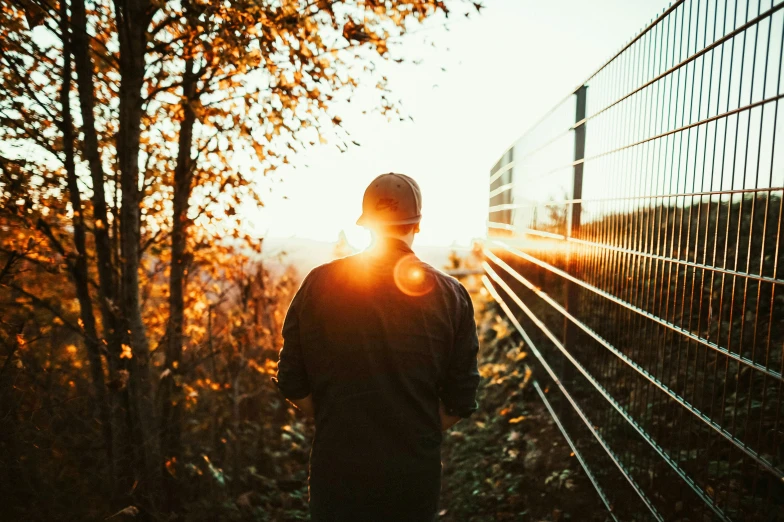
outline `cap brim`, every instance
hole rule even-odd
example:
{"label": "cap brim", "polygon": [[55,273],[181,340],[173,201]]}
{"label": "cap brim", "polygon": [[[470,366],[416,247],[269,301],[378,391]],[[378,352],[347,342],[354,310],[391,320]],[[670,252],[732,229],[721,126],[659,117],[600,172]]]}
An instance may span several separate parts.
{"label": "cap brim", "polygon": [[372,224],[383,225],[401,225],[416,224],[421,221],[421,215],[406,219],[402,220],[390,221],[373,220],[363,213],[356,222],[357,225],[362,226],[368,226]]}

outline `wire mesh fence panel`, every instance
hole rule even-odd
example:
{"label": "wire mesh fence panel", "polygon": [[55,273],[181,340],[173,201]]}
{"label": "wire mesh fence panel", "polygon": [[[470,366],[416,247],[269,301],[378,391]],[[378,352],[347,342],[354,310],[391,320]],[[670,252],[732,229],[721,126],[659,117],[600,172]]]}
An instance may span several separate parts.
{"label": "wire mesh fence panel", "polygon": [[507,150],[491,171],[485,284],[518,329],[545,372],[540,381],[551,411],[571,439],[606,504],[623,520],[784,520],[784,424],[781,419],[784,334],[784,277],[781,273],[784,181],[784,124],[778,124],[784,104],[784,1],[695,0],[677,1]]}

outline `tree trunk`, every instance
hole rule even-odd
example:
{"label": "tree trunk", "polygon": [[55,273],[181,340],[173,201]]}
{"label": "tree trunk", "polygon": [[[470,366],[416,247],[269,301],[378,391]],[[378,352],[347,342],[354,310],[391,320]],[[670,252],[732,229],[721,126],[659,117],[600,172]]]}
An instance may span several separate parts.
{"label": "tree trunk", "polygon": [[149,2],[142,0],[115,0],[115,6],[120,52],[119,67],[121,78],[119,89],[119,126],[116,146],[119,166],[122,203],[120,214],[121,274],[121,304],[124,315],[124,336],[131,349],[132,357],[128,359],[131,432],[136,453],[134,465],[140,494],[148,511],[157,511],[157,497],[160,491],[160,465],[158,439],[154,431],[156,424],[149,363],[149,347],[142,315],[140,296],[140,207],[139,170],[140,130],[142,114],[142,91],[145,69],[146,36],[151,12]]}
{"label": "tree trunk", "polygon": [[193,59],[186,60],[183,82],[183,95],[182,102],[183,118],[180,125],[178,147],[178,155],[174,174],[172,246],[171,256],[168,334],[168,342],[166,348],[166,376],[161,383],[162,413],[161,419],[162,449],[164,459],[169,463],[168,472],[163,474],[166,481],[167,508],[170,512],[178,510],[180,504],[175,474],[182,468],[181,441],[182,409],[180,387],[176,376],[181,370],[184,335],[184,295],[189,259],[186,249],[187,240],[189,199],[191,194],[193,173],[191,163],[191,155],[193,132],[196,117],[192,104],[196,96],[196,79],[193,73]]}
{"label": "tree trunk", "polygon": [[[116,285],[112,260],[112,244],[109,232],[108,215],[105,188],[105,175],[102,163],[95,123],[94,72],[87,31],[85,0],[74,0],[71,6],[73,35],[72,49],[74,57],[83,133],[82,150],[89,167],[93,188],[92,202],[95,225],[94,232],[99,282],[99,298],[103,330],[103,336],[107,343],[109,376],[112,382],[120,382],[122,343]],[[114,446],[112,452],[115,459],[116,480],[112,503],[118,508],[127,505],[126,493],[133,488],[134,479],[131,467],[131,447],[126,427],[127,393],[117,391],[109,395],[109,404]]]}
{"label": "tree trunk", "polygon": [[71,63],[71,41],[66,1],[62,1],[59,7],[61,36],[63,45],[63,81],[60,96],[61,100],[64,162],[66,173],[69,198],[72,208],[73,236],[77,254],[70,267],[71,274],[75,285],[85,337],[85,341],[91,373],[94,407],[98,409],[106,448],[109,480],[114,480],[114,471],[112,431],[106,394],[103,365],[101,357],[101,350],[88,283],[89,279],[85,228],[82,204],[75,164],[73,119],[71,114],[70,91],[72,82]]}
{"label": "tree trunk", "polygon": [[87,34],[85,4],[84,0],[74,0],[72,7],[73,43],[73,51],[82,121],[83,143],[83,153],[88,163],[93,186],[93,208],[95,223],[94,231],[96,244],[96,253],[98,261],[99,284],[101,295],[101,306],[106,338],[109,344],[109,350],[119,356],[121,349],[117,327],[117,317],[114,309],[117,304],[112,269],[111,248],[105,187],[105,178],[95,125],[94,109],[95,103],[93,66]]}

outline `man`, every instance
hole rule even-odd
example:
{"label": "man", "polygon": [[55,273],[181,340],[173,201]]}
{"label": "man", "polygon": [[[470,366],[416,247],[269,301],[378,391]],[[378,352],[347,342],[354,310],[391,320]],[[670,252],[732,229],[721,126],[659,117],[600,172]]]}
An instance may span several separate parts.
{"label": "man", "polygon": [[315,417],[316,430],[310,461],[310,506],[312,521],[374,521],[417,522],[432,521],[437,514],[441,469],[440,456],[441,432],[476,410],[475,396],[479,379],[476,362],[478,344],[471,300],[465,288],[456,280],[420,261],[410,249],[421,218],[421,194],[418,184],[408,176],[390,173],[376,177],[364,194],[362,214],[357,223],[372,230],[375,243],[364,252],[315,268],[304,280],[289,309],[283,327],[284,344],[279,357],[277,383],[284,396],[306,414]]}

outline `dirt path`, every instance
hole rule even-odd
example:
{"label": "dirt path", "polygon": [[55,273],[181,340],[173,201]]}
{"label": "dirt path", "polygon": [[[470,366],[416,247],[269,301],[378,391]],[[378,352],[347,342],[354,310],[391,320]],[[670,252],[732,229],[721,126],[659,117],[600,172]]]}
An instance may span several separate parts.
{"label": "dirt path", "polygon": [[608,519],[606,510],[532,386],[525,370],[525,348],[515,344],[506,324],[495,320],[495,314],[477,305],[481,345],[480,356],[480,372],[483,376],[479,396],[480,410],[470,419],[460,422],[445,437],[443,455],[444,477],[443,475],[440,521],[468,522],[513,520],[518,521],[603,521]]}

